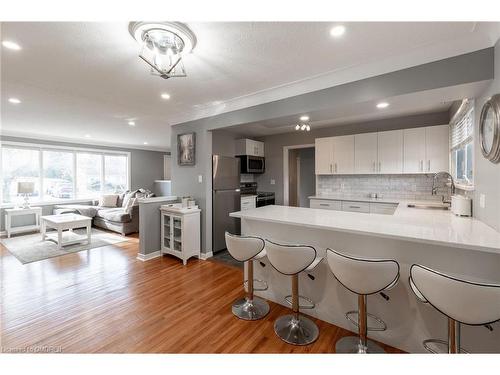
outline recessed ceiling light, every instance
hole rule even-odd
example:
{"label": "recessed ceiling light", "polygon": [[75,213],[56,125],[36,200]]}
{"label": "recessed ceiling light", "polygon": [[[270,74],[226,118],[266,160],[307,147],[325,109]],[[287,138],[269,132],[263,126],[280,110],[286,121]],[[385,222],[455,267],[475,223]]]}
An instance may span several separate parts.
{"label": "recessed ceiling light", "polygon": [[13,104],[20,104],[21,102],[22,101],[17,98],[9,98],[8,101]]}
{"label": "recessed ceiling light", "polygon": [[333,37],[338,37],[342,36],[345,32],[346,29],[345,26],[341,25],[337,25],[339,26],[335,26],[330,29],[330,35]]}
{"label": "recessed ceiling light", "polygon": [[305,115],[303,116],[301,116],[300,119],[302,121],[307,121],[309,120],[309,116]]}
{"label": "recessed ceiling light", "polygon": [[148,142],[143,142],[144,145],[148,145]]}
{"label": "recessed ceiling light", "polygon": [[2,42],[2,44],[5,48],[13,50],[21,50],[21,46],[13,41],[6,40]]}
{"label": "recessed ceiling light", "polygon": [[128,121],[128,125],[133,127],[134,126],[136,125],[134,121]]}
{"label": "recessed ceiling light", "polygon": [[85,134],[85,138],[91,138],[91,135],[89,134]]}
{"label": "recessed ceiling light", "polygon": [[376,107],[380,109],[387,108],[389,105],[389,103],[385,102],[381,102],[377,104]]}
{"label": "recessed ceiling light", "polygon": [[170,95],[167,93],[162,93],[161,96],[162,99],[166,100],[170,99]]}

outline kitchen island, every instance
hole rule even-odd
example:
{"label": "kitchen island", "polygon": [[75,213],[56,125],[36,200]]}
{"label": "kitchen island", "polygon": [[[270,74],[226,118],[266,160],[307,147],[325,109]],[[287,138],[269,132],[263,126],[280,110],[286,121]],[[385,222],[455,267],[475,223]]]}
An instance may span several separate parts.
{"label": "kitchen island", "polygon": [[[447,319],[431,306],[417,301],[408,285],[409,267],[416,263],[474,281],[500,283],[500,234],[477,219],[456,217],[448,211],[419,209],[406,207],[408,202],[400,201],[394,215],[386,215],[279,206],[268,206],[232,213],[232,217],[241,218],[242,234],[254,235],[279,242],[310,245],[315,247],[319,255],[324,256],[328,247],[354,256],[396,259],[401,265],[401,279],[397,286],[388,292],[389,302],[377,294],[368,297],[368,312],[377,315],[387,323],[388,329],[384,332],[369,332],[369,337],[406,351],[415,353],[424,352],[421,342],[431,337],[447,339]],[[304,274],[300,275],[300,294],[311,298],[316,304],[315,309],[306,311],[310,315],[352,331],[356,330],[345,318],[345,312],[357,309],[357,297],[338,283],[331,273],[325,259],[312,273],[313,279]],[[500,352],[500,324],[494,323],[492,332],[483,327],[462,326],[462,346],[472,352]],[[285,306],[284,297],[290,293],[290,279],[276,272],[266,258],[261,264],[254,267],[255,278],[265,280],[269,286],[268,290],[256,294]]]}

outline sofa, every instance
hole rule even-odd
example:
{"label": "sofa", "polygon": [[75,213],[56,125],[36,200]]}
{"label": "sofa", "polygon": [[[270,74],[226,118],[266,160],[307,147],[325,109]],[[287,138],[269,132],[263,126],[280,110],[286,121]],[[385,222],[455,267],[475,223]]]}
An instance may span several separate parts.
{"label": "sofa", "polygon": [[113,231],[125,235],[139,232],[139,206],[136,199],[131,207],[124,207],[124,200],[126,195],[133,199],[153,196],[150,192],[144,191],[144,189],[140,189],[132,192],[128,191],[119,195],[115,207],[110,207],[98,205],[103,202],[94,201],[90,204],[79,205],[81,204],[54,205],[53,214],[76,213],[86,216],[92,217],[94,226]]}

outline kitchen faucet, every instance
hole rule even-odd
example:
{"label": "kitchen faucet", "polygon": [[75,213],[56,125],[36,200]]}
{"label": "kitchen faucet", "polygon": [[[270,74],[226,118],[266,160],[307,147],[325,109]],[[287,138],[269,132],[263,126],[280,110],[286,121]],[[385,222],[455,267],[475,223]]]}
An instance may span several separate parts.
{"label": "kitchen faucet", "polygon": [[455,194],[455,186],[453,178],[451,174],[447,172],[441,171],[443,172],[438,172],[434,174],[433,180],[432,191],[432,195],[436,195],[438,187],[437,188],[436,183],[440,178],[441,177],[445,177],[447,181],[444,186],[450,186],[450,201],[445,201],[444,196],[443,194],[442,197],[442,202],[444,203],[451,204],[451,196]]}

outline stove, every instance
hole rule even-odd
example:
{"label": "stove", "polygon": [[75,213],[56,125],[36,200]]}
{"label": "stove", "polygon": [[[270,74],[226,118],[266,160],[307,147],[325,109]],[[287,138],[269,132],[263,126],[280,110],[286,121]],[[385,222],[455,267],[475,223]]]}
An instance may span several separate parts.
{"label": "stove", "polygon": [[248,182],[246,183],[240,183],[240,191],[241,195],[257,195],[256,202],[256,207],[260,207],[268,205],[275,205],[275,192],[265,192],[257,191],[257,182]]}

